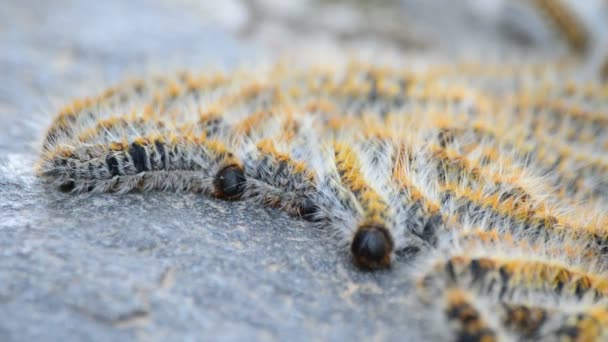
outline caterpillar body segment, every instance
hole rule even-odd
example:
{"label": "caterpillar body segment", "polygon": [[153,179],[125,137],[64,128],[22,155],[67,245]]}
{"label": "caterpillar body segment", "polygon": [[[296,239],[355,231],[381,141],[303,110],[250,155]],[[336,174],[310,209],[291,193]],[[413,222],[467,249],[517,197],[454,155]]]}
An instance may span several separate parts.
{"label": "caterpillar body segment", "polygon": [[480,296],[468,289],[449,287],[446,292],[458,291],[469,297],[471,302],[476,302],[480,312],[486,312],[486,320],[494,319],[495,325],[500,327],[500,331],[503,335],[515,340],[532,341],[602,341],[608,336],[606,326],[608,313],[605,303],[595,304],[584,301],[575,301],[542,295],[533,297],[525,296],[511,300],[500,300],[490,299],[482,300]]}
{"label": "caterpillar body segment", "polygon": [[[129,99],[131,91],[130,87],[125,87],[128,89],[120,89],[126,86],[118,86],[107,90],[100,96],[93,98],[87,98],[83,100],[76,100],[62,109],[47,131],[43,145],[44,148],[62,139],[68,138],[73,134],[74,128],[78,128],[77,124],[81,116],[94,117],[96,112],[105,106],[110,107],[116,102],[116,98],[126,102]],[[134,88],[139,89],[141,85],[138,83]]]}
{"label": "caterpillar body segment", "polygon": [[[492,229],[461,228],[454,233],[455,238],[443,247],[462,251],[441,251],[418,276],[417,287],[418,296],[426,307],[442,305],[441,295],[455,290],[466,294],[477,306],[477,312],[486,313],[483,317],[495,327],[494,331],[502,334],[501,339],[554,341],[558,340],[581,341],[600,341],[606,337],[606,303],[604,290],[606,279],[604,267],[593,258],[580,257],[585,250],[585,245],[568,244],[564,246],[548,244],[528,244],[525,239]],[[448,336],[458,336],[454,331]]]}
{"label": "caterpillar body segment", "polygon": [[[500,336],[500,340],[537,341],[600,341],[606,338],[606,309],[604,305],[589,304],[539,297],[535,299],[521,299],[510,301],[486,299],[468,289],[456,287],[448,287],[445,291],[447,299],[447,307],[453,309],[447,312],[461,313],[457,318],[460,324],[451,326],[459,327],[468,326],[462,323],[467,322],[476,327],[482,327],[486,329],[475,329],[469,325],[468,331],[480,331],[491,332],[496,336]],[[462,330],[453,333],[458,336],[462,335]],[[480,319],[487,323],[482,324]]]}
{"label": "caterpillar body segment", "polygon": [[559,314],[557,310],[553,310],[539,306],[529,305],[522,303],[500,302],[493,306],[498,313],[499,319],[505,329],[511,332],[520,339],[525,340],[544,340],[550,338],[548,329]]}
{"label": "caterpillar body segment", "polygon": [[315,132],[313,121],[301,116],[296,116],[291,113],[292,108],[284,107],[274,112],[263,111],[254,113],[232,127],[234,134],[233,142],[240,152],[239,156],[244,163],[246,176],[248,180],[244,197],[254,199],[272,207],[278,207],[292,215],[299,216],[309,220],[316,221],[321,220],[315,198],[317,193],[318,179],[317,171],[310,161],[319,158],[318,152],[310,148],[311,140],[323,143]]}
{"label": "caterpillar body segment", "polygon": [[494,302],[490,300],[481,300],[479,296],[467,290],[460,288],[447,288],[446,293],[446,314],[454,340],[459,341],[553,341],[557,340],[572,341],[600,341],[605,335],[604,321],[597,318],[598,314],[586,313],[568,315],[554,308],[506,302]]}
{"label": "caterpillar body segment", "polygon": [[[520,231],[527,232],[528,237],[541,240],[562,235],[567,230],[575,230],[579,227],[570,229],[574,224],[561,219],[558,203],[552,203],[544,199],[537,190],[530,186],[530,178],[519,172],[510,175],[492,171],[490,167],[484,165],[487,161],[478,163],[459,153],[456,149],[432,147],[427,157],[428,165],[432,165],[431,170],[437,170],[436,197],[443,215],[461,223],[478,224],[485,222],[494,226],[502,226],[513,231]],[[594,234],[587,234],[589,239],[595,239]],[[566,225],[568,229],[563,229],[559,224]]]}
{"label": "caterpillar body segment", "polygon": [[538,93],[551,99],[559,99],[570,105],[578,105],[588,110],[597,110],[605,106],[608,100],[608,87],[605,83],[594,81],[580,82],[572,81],[558,83],[554,82],[550,82],[544,85],[541,89],[537,90],[530,89],[529,94],[533,94]]}
{"label": "caterpillar body segment", "polygon": [[550,293],[568,298],[598,300],[605,298],[606,294],[606,280],[605,275],[571,267],[563,263],[531,258],[526,259],[506,256],[491,256],[487,255],[471,256],[464,254],[455,254],[442,261],[437,261],[425,275],[420,280],[420,286],[429,289],[455,284],[459,286],[470,287],[481,294],[488,293],[497,293],[500,299],[508,300],[517,295],[533,293]]}
{"label": "caterpillar body segment", "polygon": [[605,305],[579,305],[568,303],[575,309],[565,306],[554,306],[507,303],[498,304],[498,309],[501,313],[501,321],[507,329],[519,335],[521,339],[531,340],[550,341],[558,340],[563,341],[601,341],[608,338],[608,331],[605,327],[608,323],[608,312]]}
{"label": "caterpillar body segment", "polygon": [[256,198],[268,206],[281,208],[290,214],[300,216],[310,220],[318,220],[317,214],[318,210],[315,203],[315,199],[317,192],[317,177],[312,169],[304,162],[293,159],[288,153],[278,151],[272,140],[265,138],[250,148],[250,152],[245,154],[244,160],[245,166],[245,174],[248,179],[245,191],[245,198]]}
{"label": "caterpillar body segment", "polygon": [[113,87],[108,88],[98,96],[86,98],[83,100],[76,100],[62,109],[51,125],[46,134],[43,148],[71,139],[75,133],[76,134],[87,127],[87,125],[102,119],[107,115],[117,111],[130,112],[145,102],[173,82],[176,77],[172,76],[159,76],[149,78],[148,80],[136,79],[129,80]]}
{"label": "caterpillar body segment", "polygon": [[561,104],[552,104],[523,105],[518,105],[515,110],[519,122],[516,126],[529,132],[527,137],[521,140],[528,143],[534,143],[544,147],[559,157],[560,164],[548,164],[550,168],[561,170],[571,167],[587,167],[591,176],[598,178],[606,175],[606,161],[600,158],[608,137],[606,133],[608,129],[608,116],[601,112],[593,113],[580,108],[568,106]]}
{"label": "caterpillar body segment", "polygon": [[596,307],[578,314],[570,315],[566,318],[562,324],[555,332],[556,336],[563,340],[570,341],[600,341],[608,338],[608,312],[604,306],[602,307]]}
{"label": "caterpillar body segment", "polygon": [[[418,243],[409,243],[404,246],[397,249],[397,253],[417,251],[426,246],[434,246],[437,242],[437,237],[445,228],[445,222],[447,218],[441,212],[440,203],[432,199],[432,197],[422,192],[417,183],[421,182],[415,176],[416,164],[414,154],[408,150],[406,146],[399,144],[395,149],[392,162],[392,174],[393,190],[391,196],[394,204],[396,221],[396,225],[409,233],[407,240]],[[425,242],[423,244],[417,241]]]}
{"label": "caterpillar body segment", "polygon": [[[452,139],[461,139],[461,148],[468,149],[474,148],[478,145],[470,142],[472,137],[476,137],[490,147],[498,148],[498,154],[494,153],[483,157],[482,162],[487,163],[499,157],[496,161],[511,163],[522,173],[526,170],[535,170],[536,174],[543,175],[552,182],[551,186],[559,186],[559,190],[564,192],[566,196],[574,196],[580,200],[587,200],[605,197],[605,190],[601,185],[605,177],[604,166],[605,161],[601,158],[589,157],[595,155],[589,151],[585,154],[566,145],[548,141],[544,139],[537,140],[528,138],[529,134],[514,125],[509,133],[501,133],[501,129],[491,128],[487,122],[477,120],[472,123],[470,128],[463,128],[459,126],[451,126],[444,128],[444,135]],[[576,173],[569,170],[582,168],[582,173]],[[514,157],[513,162],[509,161],[510,154]]]}
{"label": "caterpillar body segment", "polygon": [[394,223],[390,208],[386,200],[373,188],[369,185],[362,172],[359,158],[354,150],[344,143],[336,142],[333,146],[336,173],[343,187],[347,189],[355,203],[354,205],[357,209],[358,219],[354,228],[351,249],[355,263],[361,267],[370,269],[390,267],[391,257],[394,247],[394,239],[393,235]]}
{"label": "caterpillar body segment", "polygon": [[[548,296],[543,294],[536,296],[519,296],[509,299],[495,299],[495,293],[491,292],[487,295],[479,293],[469,287],[452,284],[442,289],[440,293],[428,302],[422,304],[427,311],[436,311],[438,307],[443,309],[446,329],[441,338],[445,340],[458,340],[466,336],[474,340],[479,340],[478,336],[493,337],[498,340],[529,341],[600,341],[606,338],[606,309],[605,304],[595,304],[583,301],[575,301]],[[436,322],[442,318],[435,318]]]}
{"label": "caterpillar body segment", "polygon": [[493,320],[489,313],[484,311],[469,293],[459,288],[448,288],[444,294],[445,308],[445,314],[448,323],[453,333],[453,341],[468,341],[491,342],[505,340],[506,336],[502,336],[497,328],[493,327],[491,323]]}

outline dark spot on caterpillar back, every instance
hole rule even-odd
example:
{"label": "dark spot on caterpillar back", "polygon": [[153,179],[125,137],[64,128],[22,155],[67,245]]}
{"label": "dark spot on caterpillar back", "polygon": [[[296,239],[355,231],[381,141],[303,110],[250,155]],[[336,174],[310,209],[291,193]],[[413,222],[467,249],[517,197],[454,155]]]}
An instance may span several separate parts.
{"label": "dark spot on caterpillar back", "polygon": [[475,283],[480,282],[485,276],[488,272],[490,268],[486,267],[485,263],[477,259],[474,259],[470,261],[469,268],[473,279],[471,280]]}
{"label": "dark spot on caterpillar back", "polygon": [[580,300],[585,295],[590,288],[590,281],[584,281],[586,280],[585,278],[581,278],[576,281],[575,290],[575,294]]}
{"label": "dark spot on caterpillar back", "polygon": [[59,185],[58,189],[62,192],[70,192],[74,189],[75,185],[76,184],[72,181],[68,181]]}
{"label": "dark spot on caterpillar back", "polygon": [[149,171],[147,164],[147,156],[145,148],[139,144],[133,141],[130,146],[128,152],[131,157],[133,164],[135,168],[138,173],[140,172]]}
{"label": "dark spot on caterpillar back", "polygon": [[503,319],[503,321],[506,326],[519,332],[525,337],[530,339],[534,338],[538,339],[539,338],[538,334],[541,327],[547,320],[547,312],[542,309],[532,307],[528,307],[524,305],[505,305],[506,315]]}
{"label": "dark spot on caterpillar back", "polygon": [[316,217],[317,212],[319,211],[319,207],[311,200],[309,199],[305,199],[302,203],[299,210],[299,213],[302,218],[308,221],[315,222],[319,220]]}
{"label": "dark spot on caterpillar back", "polygon": [[443,225],[443,218],[440,214],[436,214],[431,216],[426,223],[420,236],[423,240],[428,242],[434,246],[437,244],[437,234],[440,229]]}
{"label": "dark spot on caterpillar back", "polygon": [[164,145],[161,141],[157,140],[154,143],[160,164],[156,164],[156,169],[159,170],[166,169],[167,167],[167,157],[165,151]]}
{"label": "dark spot on caterpillar back", "polygon": [[449,259],[445,264],[445,271],[448,276],[450,281],[456,281],[457,277],[456,276],[456,272],[454,267],[454,263],[452,259]]}
{"label": "dark spot on caterpillar back", "polygon": [[360,227],[356,234],[351,245],[351,250],[356,265],[362,269],[371,270],[390,267],[390,255],[394,246],[392,238],[386,228],[381,226],[371,226],[369,227]]}
{"label": "dark spot on caterpillar back", "polygon": [[450,144],[454,141],[455,137],[454,138],[454,133],[448,129],[441,129],[439,133],[438,134],[437,138],[439,142],[439,145],[443,148]]}
{"label": "dark spot on caterpillar back", "polygon": [[404,259],[408,259],[415,256],[420,252],[420,248],[416,246],[407,246],[405,247],[400,249],[395,252],[398,257]]}
{"label": "dark spot on caterpillar back", "polygon": [[231,200],[239,199],[244,191],[246,179],[243,172],[242,168],[236,165],[231,165],[221,170],[216,174],[214,182],[216,193],[216,197]]}
{"label": "dark spot on caterpillar back", "polygon": [[560,328],[557,331],[557,335],[560,336],[568,338],[571,340],[576,340],[579,334],[579,330],[578,327],[574,326],[568,326]]}
{"label": "dark spot on caterpillar back", "polygon": [[109,171],[112,177],[119,175],[120,175],[119,164],[115,156],[111,154],[109,154],[106,158],[106,163]]}

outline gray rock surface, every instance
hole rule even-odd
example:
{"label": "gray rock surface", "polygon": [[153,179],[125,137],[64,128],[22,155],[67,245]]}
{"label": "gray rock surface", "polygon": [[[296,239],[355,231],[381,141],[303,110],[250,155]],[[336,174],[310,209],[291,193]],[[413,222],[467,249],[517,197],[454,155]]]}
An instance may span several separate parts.
{"label": "gray rock surface", "polygon": [[146,340],[198,339],[211,336],[229,340],[241,338],[300,339],[318,338],[333,339],[409,335],[408,321],[412,316],[401,303],[408,293],[403,269],[398,266],[392,271],[372,274],[359,272],[350,265],[347,253],[333,244],[323,232],[271,210],[247,203],[228,203],[186,194],[158,193],[115,195],[70,195],[59,193],[40,184],[31,171],[33,159],[29,153],[7,153],[0,160],[0,314],[0,340],[89,340],[109,340],[139,338]]}
{"label": "gray rock surface", "polygon": [[279,212],[245,202],[229,203],[188,194],[162,193],[135,193],[124,195],[64,195],[40,182],[34,171],[39,140],[60,102],[76,95],[94,94],[97,84],[119,79],[123,73],[142,66],[176,62],[198,65],[217,60],[229,64],[250,53],[250,49],[188,11],[152,1],[88,1],[67,0],[47,1],[5,1],[0,8],[0,184],[0,341],[131,340],[238,340],[245,339],[282,340],[415,339],[417,329],[412,324],[417,315],[406,307],[409,286],[405,264],[399,262],[390,272],[362,273],[351,265],[347,251],[330,239],[327,233]]}

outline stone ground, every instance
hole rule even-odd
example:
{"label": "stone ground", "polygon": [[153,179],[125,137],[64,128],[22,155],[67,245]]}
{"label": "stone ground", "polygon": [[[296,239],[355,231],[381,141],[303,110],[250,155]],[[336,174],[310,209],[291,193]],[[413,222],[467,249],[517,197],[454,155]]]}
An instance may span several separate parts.
{"label": "stone ground", "polygon": [[[289,33],[280,27],[323,28],[321,33],[310,30],[312,36],[333,30],[344,40],[352,40],[360,31],[339,26],[362,13],[340,7],[336,16],[323,15],[307,26],[297,14],[279,18],[262,7],[282,3],[268,0],[252,2],[250,8],[235,0],[223,6],[202,6],[190,0],[58,1],[7,0],[0,7],[0,217],[0,341],[35,340],[199,340],[211,337],[220,340],[258,339],[263,340],[417,340],[425,329],[416,324],[420,317],[407,305],[410,288],[405,261],[398,261],[390,271],[363,274],[351,265],[347,251],[330,239],[327,233],[278,212],[248,203],[230,203],[189,194],[153,193],[74,195],[61,193],[42,184],[33,171],[40,139],[59,104],[75,96],[95,94],[100,85],[119,80],[124,73],[166,65],[192,65],[200,67],[215,63],[232,65],[260,52],[254,41],[263,41],[266,47],[289,40]],[[407,44],[423,49],[430,39],[387,25],[372,27],[391,44]],[[259,27],[256,15],[266,16],[266,26]],[[286,8],[285,13],[296,13],[302,9]]]}

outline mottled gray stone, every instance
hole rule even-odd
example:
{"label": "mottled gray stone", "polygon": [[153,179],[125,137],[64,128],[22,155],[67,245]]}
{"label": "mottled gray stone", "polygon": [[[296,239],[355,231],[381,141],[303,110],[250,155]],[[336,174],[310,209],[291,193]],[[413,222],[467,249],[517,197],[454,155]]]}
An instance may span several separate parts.
{"label": "mottled gray stone", "polygon": [[398,261],[391,271],[364,273],[352,267],[346,248],[336,245],[327,232],[273,210],[248,202],[225,202],[188,194],[165,193],[97,194],[68,195],[42,184],[34,173],[38,143],[55,110],[55,99],[90,93],[93,81],[118,79],[124,71],[145,64],[164,63],[176,58],[187,64],[204,66],[207,61],[218,60],[230,64],[252,52],[221,31],[208,26],[198,17],[153,1],[5,1],[0,8],[0,194],[0,341],[51,340],[198,340],[211,337],[222,340],[260,339],[277,340],[340,340],[371,338],[390,340],[414,340],[421,329],[413,327],[418,315],[406,306],[410,289],[406,264]]}

